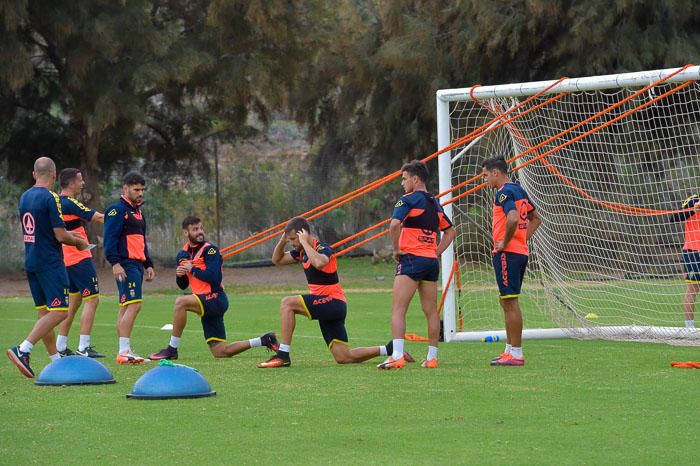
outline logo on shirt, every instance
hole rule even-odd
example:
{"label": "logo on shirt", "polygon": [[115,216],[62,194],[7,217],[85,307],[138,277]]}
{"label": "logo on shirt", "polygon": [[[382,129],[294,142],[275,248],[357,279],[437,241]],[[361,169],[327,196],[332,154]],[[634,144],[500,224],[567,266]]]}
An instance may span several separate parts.
{"label": "logo on shirt", "polygon": [[499,196],[499,202],[504,202],[507,198],[507,194],[504,193]]}
{"label": "logo on shirt", "polygon": [[23,215],[22,220],[22,224],[24,232],[23,239],[24,243],[35,243],[35,237],[33,234],[35,230],[35,220],[31,213],[28,212]]}
{"label": "logo on shirt", "polygon": [[216,250],[214,248],[210,248],[209,253],[208,251],[208,255],[211,255],[216,254]]}
{"label": "logo on shirt", "polygon": [[27,212],[22,218],[22,222],[25,232],[26,233],[30,235],[34,233],[35,227],[35,221],[31,213]]}
{"label": "logo on shirt", "polygon": [[116,215],[117,213],[116,209],[112,209],[107,213],[108,214],[106,215],[111,217]]}
{"label": "logo on shirt", "polygon": [[399,207],[400,207],[405,204],[404,203],[403,199],[400,199],[395,205],[394,207],[398,208]]}

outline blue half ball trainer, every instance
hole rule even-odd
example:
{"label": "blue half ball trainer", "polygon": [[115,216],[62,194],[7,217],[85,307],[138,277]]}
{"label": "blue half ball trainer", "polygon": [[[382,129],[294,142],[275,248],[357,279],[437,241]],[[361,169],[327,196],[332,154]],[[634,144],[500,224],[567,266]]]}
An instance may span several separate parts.
{"label": "blue half ball trainer", "polygon": [[138,379],[134,385],[131,393],[126,396],[131,399],[149,399],[153,400],[208,397],[216,395],[207,380],[195,370],[186,366],[170,364],[161,365],[150,370]]}
{"label": "blue half ball trainer", "polygon": [[71,385],[88,385],[111,384],[116,382],[112,374],[107,367],[94,359],[81,356],[67,356],[52,362],[42,370],[35,382],[36,385],[58,386]]}

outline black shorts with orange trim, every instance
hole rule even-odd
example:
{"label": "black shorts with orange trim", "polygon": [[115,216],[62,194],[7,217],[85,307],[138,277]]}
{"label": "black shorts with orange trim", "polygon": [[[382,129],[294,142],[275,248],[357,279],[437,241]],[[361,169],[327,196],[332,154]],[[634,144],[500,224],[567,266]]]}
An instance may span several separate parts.
{"label": "black shorts with orange trim", "polygon": [[528,255],[511,252],[499,252],[493,254],[492,261],[500,294],[501,299],[518,298],[521,292],[522,283],[528,262]]}
{"label": "black shorts with orange trim", "polygon": [[224,321],[224,315],[228,309],[229,305],[227,295],[222,291],[218,292],[205,294],[195,294],[200,306],[201,321],[205,340],[208,343],[212,341],[226,341],[226,333]]}
{"label": "black shorts with orange trim", "polygon": [[309,319],[319,321],[319,326],[325,342],[329,348],[336,342],[346,344],[348,343],[348,338],[345,326],[345,320],[347,312],[347,305],[345,301],[333,298],[330,296],[306,294],[308,295],[299,295],[301,299]]}
{"label": "black shorts with orange trim", "polygon": [[436,282],[439,277],[439,262],[437,258],[422,257],[411,254],[406,254],[401,256],[397,265],[396,275],[405,275],[418,282],[423,281]]}
{"label": "black shorts with orange trim", "polygon": [[68,311],[68,294],[69,282],[65,267],[61,266],[59,267],[37,272],[26,272],[27,277],[31,293],[37,310],[44,309],[51,311]]}
{"label": "black shorts with orange trim", "polygon": [[86,258],[76,264],[66,267],[70,284],[69,289],[69,294],[80,294],[85,299],[89,299],[99,295],[99,288],[97,274],[91,258]]}

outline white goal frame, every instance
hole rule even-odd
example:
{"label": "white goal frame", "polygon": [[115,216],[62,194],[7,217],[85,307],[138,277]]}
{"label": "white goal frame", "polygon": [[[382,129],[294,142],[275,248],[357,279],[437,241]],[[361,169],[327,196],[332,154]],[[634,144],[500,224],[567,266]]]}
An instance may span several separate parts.
{"label": "white goal frame", "polygon": [[[576,92],[623,88],[640,88],[651,84],[677,71],[678,68],[588,77],[565,79],[557,84],[556,80],[523,83],[438,90],[436,94],[437,116],[437,133],[438,151],[451,144],[450,102],[460,101],[483,100],[499,97],[529,97],[550,87],[543,95],[565,92]],[[457,306],[454,280],[449,281],[455,254],[454,245],[450,245],[443,253],[441,257],[442,286],[445,294],[442,318],[445,342],[456,341],[480,341],[486,337],[498,337],[503,341],[506,333],[502,330],[461,332],[457,327]],[[612,326],[608,328],[613,333],[618,332],[628,340],[639,334],[641,339],[662,330],[666,336],[677,330],[687,339],[689,333],[700,340],[700,329],[691,330],[671,327],[633,326]],[[587,328],[571,328],[527,329],[523,333],[523,338],[546,338],[587,337]],[[452,158],[459,153],[457,149],[440,154],[438,159],[439,173],[439,192],[444,193],[452,188]],[[700,66],[692,66],[669,78],[665,83],[676,83],[688,81],[700,81]],[[446,215],[454,219],[452,205],[447,203],[444,207]],[[448,192],[440,200],[443,204],[454,196]],[[495,304],[497,293],[497,288],[494,279],[493,290]]]}

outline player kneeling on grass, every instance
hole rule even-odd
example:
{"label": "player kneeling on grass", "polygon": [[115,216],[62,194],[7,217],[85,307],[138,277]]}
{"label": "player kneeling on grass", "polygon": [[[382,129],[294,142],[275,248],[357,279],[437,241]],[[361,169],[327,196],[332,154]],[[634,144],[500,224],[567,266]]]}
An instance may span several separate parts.
{"label": "player kneeling on grass", "polygon": [[172,335],[168,346],[158,352],[147,356],[152,360],[166,359],[171,360],[178,359],[178,349],[181,337],[187,322],[187,310],[200,316],[205,338],[212,354],[216,358],[230,357],[256,346],[264,346],[276,352],[278,346],[275,334],[271,332],[253,339],[225,344],[226,334],[224,322],[224,315],[229,305],[223,282],[223,260],[218,248],[205,240],[205,234],[200,218],[189,216],[182,221],[182,226],[187,242],[177,256],[176,283],[182,290],[191,287],[192,293],[178,297],[175,303]]}
{"label": "player kneeling on grass", "polygon": [[[331,247],[319,242],[318,238],[310,234],[310,225],[304,218],[296,217],[289,222],[272,255],[273,264],[279,265],[301,263],[306,275],[310,294],[283,297],[280,308],[281,332],[279,349],[276,355],[267,361],[259,364],[258,368],[290,367],[290,347],[297,314],[303,315],[312,320],[318,320],[323,337],[337,364],[359,363],[381,355],[391,354],[393,345],[355,348],[349,349],[345,320],[347,309],[344,293],[340,285],[337,270],[337,260]],[[291,244],[292,250],[285,252],[286,243]],[[408,353],[403,354],[408,361],[414,362]]]}

